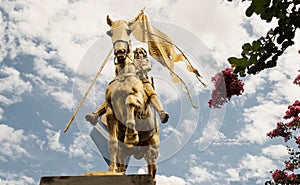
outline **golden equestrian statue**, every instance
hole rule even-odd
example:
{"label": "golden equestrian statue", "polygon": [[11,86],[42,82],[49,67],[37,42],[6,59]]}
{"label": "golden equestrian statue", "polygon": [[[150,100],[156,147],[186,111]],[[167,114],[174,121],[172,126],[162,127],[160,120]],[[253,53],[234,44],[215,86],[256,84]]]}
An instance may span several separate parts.
{"label": "golden equestrian statue", "polygon": [[[183,80],[174,71],[174,62],[185,61],[188,71],[194,73],[199,82],[206,86],[201,80],[201,76],[197,70],[191,64],[188,59],[180,49],[172,41],[168,36],[149,24],[147,17],[143,10],[135,19],[128,21],[123,20],[113,21],[107,15],[107,23],[111,28],[107,33],[111,38],[113,47],[94,78],[91,84],[67,125],[64,131],[66,132],[73,120],[82,104],[105,65],[111,53],[114,52],[115,78],[109,84],[106,90],[105,97],[105,102],[94,113],[86,115],[86,119],[94,125],[97,123],[99,117],[105,113],[109,135],[108,142],[109,158],[109,172],[125,173],[126,169],[126,162],[129,157],[133,156],[138,159],[144,158],[147,162],[149,172],[155,184],[156,164],[159,152],[160,141],[159,137],[160,129],[155,117],[155,113],[151,109],[151,105],[158,114],[162,123],[168,122],[169,114],[165,112],[151,82],[148,77],[148,73],[152,67],[148,59],[146,50],[142,48],[138,48],[133,52],[130,37],[132,35],[139,41],[147,44],[149,54],[158,62],[168,69],[174,82],[180,83],[184,87],[193,107],[197,107],[192,101],[191,96],[187,87]],[[175,52],[176,48],[179,53]],[[132,57],[134,52],[134,58]]]}

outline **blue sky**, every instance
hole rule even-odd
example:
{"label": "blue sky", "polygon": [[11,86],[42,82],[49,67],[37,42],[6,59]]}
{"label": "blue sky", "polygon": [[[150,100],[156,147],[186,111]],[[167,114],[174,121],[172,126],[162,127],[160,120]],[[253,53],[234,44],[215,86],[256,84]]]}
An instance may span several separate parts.
{"label": "blue sky", "polygon": [[[169,122],[161,126],[161,155],[159,159],[157,177],[158,185],[223,184],[233,185],[244,184],[261,184],[270,178],[269,171],[284,167],[282,161],[288,158],[285,146],[281,139],[270,139],[266,137],[266,132],[270,131],[282,117],[288,105],[299,99],[300,88],[292,84],[299,68],[299,42],[289,48],[279,60],[276,68],[263,71],[257,75],[245,78],[245,94],[240,97],[233,97],[231,101],[220,110],[212,110],[207,107],[211,89],[210,78],[218,71],[229,66],[226,59],[231,56],[239,56],[242,44],[263,36],[275,23],[266,24],[257,17],[248,18],[243,15],[248,3],[218,1],[198,1],[188,2],[181,0],[147,0],[143,1],[65,0],[56,1],[46,0],[27,0],[13,1],[1,0],[0,13],[0,184],[29,185],[39,184],[40,176],[79,175],[89,171],[104,171],[108,168],[88,134],[94,128],[84,121],[84,115],[96,109],[103,99],[104,86],[112,79],[113,64],[107,65],[73,124],[67,133],[62,132],[96,71],[111,47],[110,39],[104,34],[109,28],[106,24],[106,14],[110,15],[112,19],[133,19],[142,8],[146,7],[145,12],[150,20],[157,21],[157,27],[172,37],[176,44],[181,47],[204,76],[204,80],[209,84],[209,88],[204,88],[180,65],[176,69],[185,79],[194,96],[194,101],[198,103],[199,109],[192,109],[185,94],[179,86],[170,82],[170,78],[158,63],[153,62],[154,68],[150,74],[155,77],[157,91],[171,117]],[[145,161],[133,161],[128,173],[146,173]],[[141,44],[133,41],[134,47]],[[297,33],[295,41],[300,39]]]}

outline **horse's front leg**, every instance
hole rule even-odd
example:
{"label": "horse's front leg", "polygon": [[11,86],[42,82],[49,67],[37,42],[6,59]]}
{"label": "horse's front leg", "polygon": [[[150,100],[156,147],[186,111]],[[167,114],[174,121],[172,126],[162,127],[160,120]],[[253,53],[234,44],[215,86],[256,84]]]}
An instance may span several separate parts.
{"label": "horse's front leg", "polygon": [[106,109],[107,117],[107,122],[109,134],[110,134],[108,143],[110,156],[110,162],[109,171],[114,172],[116,172],[117,168],[117,156],[118,148],[117,131],[117,123],[112,110],[111,107],[107,107]]}
{"label": "horse's front leg", "polygon": [[134,113],[136,105],[136,97],[133,95],[129,95],[126,99],[126,103],[125,101],[126,107],[126,129],[124,142],[127,146],[128,147],[132,147],[136,145],[139,141],[138,133],[135,128],[135,120]]}

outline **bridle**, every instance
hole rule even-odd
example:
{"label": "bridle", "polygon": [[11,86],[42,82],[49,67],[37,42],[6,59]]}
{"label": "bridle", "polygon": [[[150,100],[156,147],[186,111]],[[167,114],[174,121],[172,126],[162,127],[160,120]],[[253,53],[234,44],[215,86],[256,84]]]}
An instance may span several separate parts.
{"label": "bridle", "polygon": [[129,48],[130,42],[131,41],[117,40],[113,43],[113,47],[115,48],[115,45],[118,43],[125,43],[127,47],[126,56],[130,51],[130,46]]}

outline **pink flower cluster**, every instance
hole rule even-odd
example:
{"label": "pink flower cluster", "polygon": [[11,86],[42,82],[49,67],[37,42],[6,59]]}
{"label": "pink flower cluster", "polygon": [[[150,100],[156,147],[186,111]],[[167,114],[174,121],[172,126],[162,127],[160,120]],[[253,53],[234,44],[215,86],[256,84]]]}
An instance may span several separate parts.
{"label": "pink flower cluster", "polygon": [[[300,86],[300,74],[295,78],[293,83]],[[297,71],[300,72],[300,70]]]}
{"label": "pink flower cluster", "polygon": [[296,137],[296,139],[295,143],[296,141],[296,145],[297,143],[299,147],[300,145],[300,136]]}
{"label": "pink flower cluster", "polygon": [[225,104],[228,100],[230,100],[233,95],[237,95],[237,96],[241,95],[244,91],[244,83],[240,80],[239,80],[237,75],[233,73],[233,69],[231,68],[226,68],[221,72],[217,73],[214,77],[211,78],[211,80],[214,84],[214,90],[212,91],[211,98],[208,103],[210,108],[221,108],[221,106]]}
{"label": "pink flower cluster", "polygon": [[[285,142],[286,142],[290,139],[292,135],[291,130],[295,129],[300,128],[300,116],[299,118],[300,110],[300,101],[298,100],[296,100],[293,104],[288,106],[288,110],[286,112],[285,116],[282,118],[287,119],[293,118],[293,120],[285,124],[282,122],[277,123],[277,127],[272,131],[268,133],[267,132],[267,136],[271,137],[271,138],[280,136],[283,137]],[[299,143],[297,143],[300,147],[300,141],[299,139]]]}
{"label": "pink flower cluster", "polygon": [[294,117],[299,117],[298,115],[300,112],[300,101],[298,100],[297,99],[294,103],[294,104],[288,106],[288,110],[286,111],[286,115],[282,118],[287,119]]}
{"label": "pink flower cluster", "polygon": [[268,136],[272,138],[280,136],[283,137],[285,142],[286,142],[291,138],[292,134],[289,130],[288,132],[288,129],[286,125],[287,124],[285,124],[282,122],[278,122],[277,125],[277,127],[272,131],[268,133],[267,132],[267,136]]}
{"label": "pink flower cluster", "polygon": [[293,174],[288,174],[287,172],[279,170],[275,170],[272,174],[273,179],[275,183],[285,184],[294,185],[300,184],[298,182],[298,178],[296,174],[292,173]]}
{"label": "pink flower cluster", "polygon": [[285,169],[285,170],[294,171],[295,167],[295,164],[294,164],[290,162],[286,162]]}
{"label": "pink flower cluster", "polygon": [[[279,122],[274,130],[268,133],[267,132],[267,136],[272,137],[271,138],[279,136],[283,137],[285,142],[286,142],[293,137],[295,140],[295,142],[298,146],[298,150],[300,147],[300,136],[294,136],[296,135],[292,133],[300,128],[300,101],[296,100],[293,104],[288,106],[288,110],[285,112],[284,119],[291,119],[291,121],[287,123]],[[285,169],[281,171],[282,170],[276,170],[272,173],[272,177],[275,183],[276,184],[280,184],[299,185],[300,183],[300,174],[293,174],[295,173],[289,174],[285,171],[287,170],[293,172],[294,172],[295,168],[299,170],[300,166],[300,151],[292,149],[291,147],[287,146],[290,156],[290,160],[285,162]],[[300,76],[299,74],[295,80],[294,79],[294,84],[299,85],[300,87]]]}

